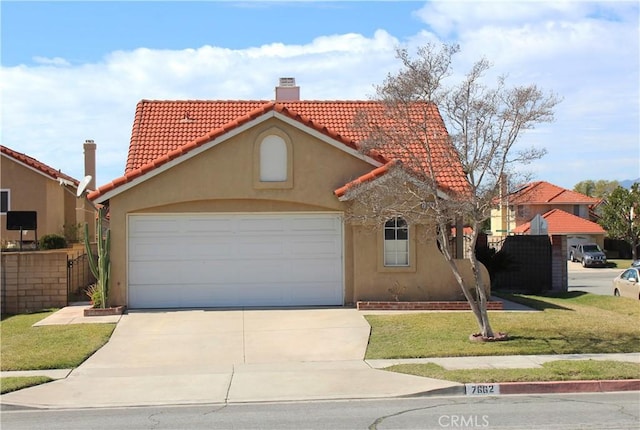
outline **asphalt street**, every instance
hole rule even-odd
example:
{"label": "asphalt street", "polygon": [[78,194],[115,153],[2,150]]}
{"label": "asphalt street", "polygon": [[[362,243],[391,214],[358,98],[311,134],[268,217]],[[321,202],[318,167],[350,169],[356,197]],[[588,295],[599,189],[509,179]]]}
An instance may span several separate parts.
{"label": "asphalt street", "polygon": [[568,262],[568,291],[582,291],[594,294],[603,295],[613,295],[612,280],[624,269],[612,268],[582,268],[579,263],[574,263]]}
{"label": "asphalt street", "polygon": [[2,430],[37,429],[112,429],[116,428],[137,429],[319,429],[373,429],[437,429],[460,428],[515,429],[636,429],[640,427],[640,392],[548,395],[488,396],[478,397],[460,396],[314,402],[253,403],[246,404],[117,408],[3,411],[1,420]]}

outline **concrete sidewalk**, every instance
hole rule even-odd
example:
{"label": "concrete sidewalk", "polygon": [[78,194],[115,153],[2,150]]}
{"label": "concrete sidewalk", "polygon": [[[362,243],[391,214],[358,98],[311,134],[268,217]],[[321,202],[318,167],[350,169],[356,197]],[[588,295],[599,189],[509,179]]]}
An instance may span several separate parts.
{"label": "concrete sidewalk", "polygon": [[[363,362],[373,369],[383,369],[400,364],[418,364],[433,363],[441,366],[447,370],[476,369],[496,369],[537,368],[548,362],[562,360],[598,360],[628,362],[640,364],[640,353],[613,353],[609,354],[568,354],[546,355],[527,355],[493,356],[445,357],[420,358],[408,359],[368,359]],[[47,370],[11,371],[0,372],[0,377],[19,376],[46,376],[52,379],[63,379],[69,376],[74,369],[51,369]],[[353,368],[349,362],[340,362],[349,368]],[[261,368],[257,367],[253,368],[257,370]],[[262,366],[263,371],[266,366]]]}
{"label": "concrete sidewalk", "polygon": [[626,362],[631,362],[640,364],[640,353],[613,353],[611,354],[568,354],[546,355],[520,355],[486,356],[452,357],[417,358],[416,359],[366,360],[369,365],[374,368],[380,369],[399,364],[416,364],[433,363],[441,366],[447,370],[472,369],[492,369],[537,368],[548,362],[562,360],[606,360]]}

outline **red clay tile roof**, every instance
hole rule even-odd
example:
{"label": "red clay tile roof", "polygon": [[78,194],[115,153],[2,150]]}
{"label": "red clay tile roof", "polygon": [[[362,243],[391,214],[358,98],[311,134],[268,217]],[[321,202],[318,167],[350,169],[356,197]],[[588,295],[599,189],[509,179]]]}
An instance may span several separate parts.
{"label": "red clay tile roof", "polygon": [[357,185],[368,182],[382,176],[388,172],[391,167],[399,162],[398,160],[392,160],[377,168],[361,176],[339,188],[334,191],[334,193],[337,197],[341,197],[351,188]]}
{"label": "red clay tile roof", "polygon": [[599,199],[590,197],[583,194],[568,190],[544,181],[537,181],[529,184],[517,191],[509,195],[509,203],[518,205],[555,203],[556,204],[585,204],[592,205],[598,203]]}
{"label": "red clay tile roof", "polygon": [[[598,224],[593,222],[558,209],[554,209],[541,216],[546,220],[549,234],[599,234],[603,234],[607,232]],[[530,229],[530,221],[517,227],[512,231],[515,233],[527,233]]]}
{"label": "red clay tile roof", "polygon": [[[287,116],[354,149],[358,149],[358,145],[367,135],[366,131],[353,126],[358,112],[365,111],[375,118],[384,114],[384,107],[381,103],[372,101],[209,101],[201,100],[179,101],[161,101],[141,100],[137,106],[124,176],[99,188],[88,196],[93,199],[139,177],[152,170],[270,111],[274,111]],[[437,181],[442,188],[454,191],[466,191],[468,186],[460,164],[441,157],[442,161],[438,164]],[[428,130],[435,136],[434,153],[441,154],[449,147],[446,128],[435,105],[430,105]],[[405,161],[407,154],[373,154],[368,155],[381,162],[386,163],[395,158]],[[413,150],[423,156],[424,148],[415,144]]]}
{"label": "red clay tile roof", "polygon": [[63,173],[59,170],[57,170],[25,154],[13,150],[0,144],[0,153],[12,158],[20,163],[32,168],[48,176],[52,179],[57,180],[60,178],[67,180],[73,183],[77,186],[80,182],[74,178]]}

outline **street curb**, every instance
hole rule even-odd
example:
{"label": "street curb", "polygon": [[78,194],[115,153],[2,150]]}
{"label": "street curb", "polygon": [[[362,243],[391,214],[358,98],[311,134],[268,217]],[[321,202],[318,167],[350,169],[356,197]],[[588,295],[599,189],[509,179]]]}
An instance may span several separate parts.
{"label": "street curb", "polygon": [[[628,391],[640,391],[640,379],[632,379],[628,380],[598,380],[564,381],[520,382],[463,384],[406,395],[396,397],[401,398],[424,397],[435,396],[477,396],[481,395],[488,396],[505,395],[528,394],[550,394],[583,393],[613,392]],[[494,387],[493,390],[482,391],[481,394],[470,392],[470,385],[479,386]]]}
{"label": "street curb", "polygon": [[632,379],[630,380],[598,380],[576,381],[557,381],[500,383],[500,394],[536,394],[598,392],[627,391],[640,391],[640,379]]}

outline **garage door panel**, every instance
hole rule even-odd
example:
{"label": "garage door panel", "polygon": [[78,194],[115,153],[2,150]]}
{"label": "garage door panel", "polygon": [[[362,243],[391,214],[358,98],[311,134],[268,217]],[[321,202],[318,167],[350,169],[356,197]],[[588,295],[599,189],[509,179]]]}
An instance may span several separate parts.
{"label": "garage door panel", "polygon": [[129,222],[129,306],[133,308],[255,306],[338,305],[343,303],[342,218],[335,214],[236,214],[172,214],[168,215],[131,215]]}
{"label": "garage door panel", "polygon": [[234,248],[233,257],[236,258],[247,259],[264,257],[273,258],[276,256],[283,256],[284,254],[283,244],[279,242],[274,243],[273,239],[269,238],[264,238],[260,240],[256,239],[240,240],[239,241]]}
{"label": "garage door panel", "polygon": [[223,257],[229,254],[233,244],[230,242],[205,240],[201,239],[200,240],[186,241],[167,240],[163,241],[134,240],[130,241],[130,261],[162,261],[187,260],[196,256],[201,259]]}
{"label": "garage door panel", "polygon": [[165,232],[172,232],[179,231],[179,224],[178,220],[165,217],[158,218],[156,217],[145,217],[145,219],[135,218],[130,221],[130,229],[135,230],[138,236],[152,235],[160,233],[165,234]]}
{"label": "garage door panel", "polygon": [[263,234],[268,232],[281,233],[286,230],[285,222],[281,219],[277,218],[258,218],[250,217],[248,218],[245,217],[238,219],[238,234],[259,233]]}
{"label": "garage door panel", "polygon": [[311,264],[306,264],[302,262],[296,265],[292,265],[287,268],[287,275],[291,282],[308,282],[309,279],[313,279],[316,282],[336,282],[340,280],[341,276],[341,272],[336,269],[334,260],[319,260]]}
{"label": "garage door panel", "polygon": [[299,231],[304,233],[312,231],[317,232],[334,232],[340,227],[335,224],[339,221],[335,219],[328,219],[325,217],[312,217],[308,218],[295,218],[291,220],[291,231]]}
{"label": "garage door panel", "polygon": [[306,236],[299,239],[297,238],[289,243],[289,252],[294,255],[306,255],[319,256],[328,255],[333,256],[340,252],[342,245],[339,238],[329,238],[320,240],[315,237]]}
{"label": "garage door panel", "polygon": [[328,293],[328,285],[320,283],[311,283],[307,284],[300,284],[282,288],[266,287],[262,284],[246,284],[238,289],[230,290],[228,285],[201,284],[161,285],[147,285],[141,286],[130,292],[129,298],[132,303],[144,303],[146,308],[162,308],[167,307],[167,302],[172,303],[171,307],[203,307],[203,303],[210,303],[209,307],[254,306],[287,306],[326,305],[327,301],[341,300],[341,296]]}
{"label": "garage door panel", "polygon": [[183,221],[182,230],[186,233],[202,234],[202,232],[206,232],[212,235],[216,233],[226,234],[231,228],[232,222],[227,219],[218,219],[196,218],[188,218]]}

